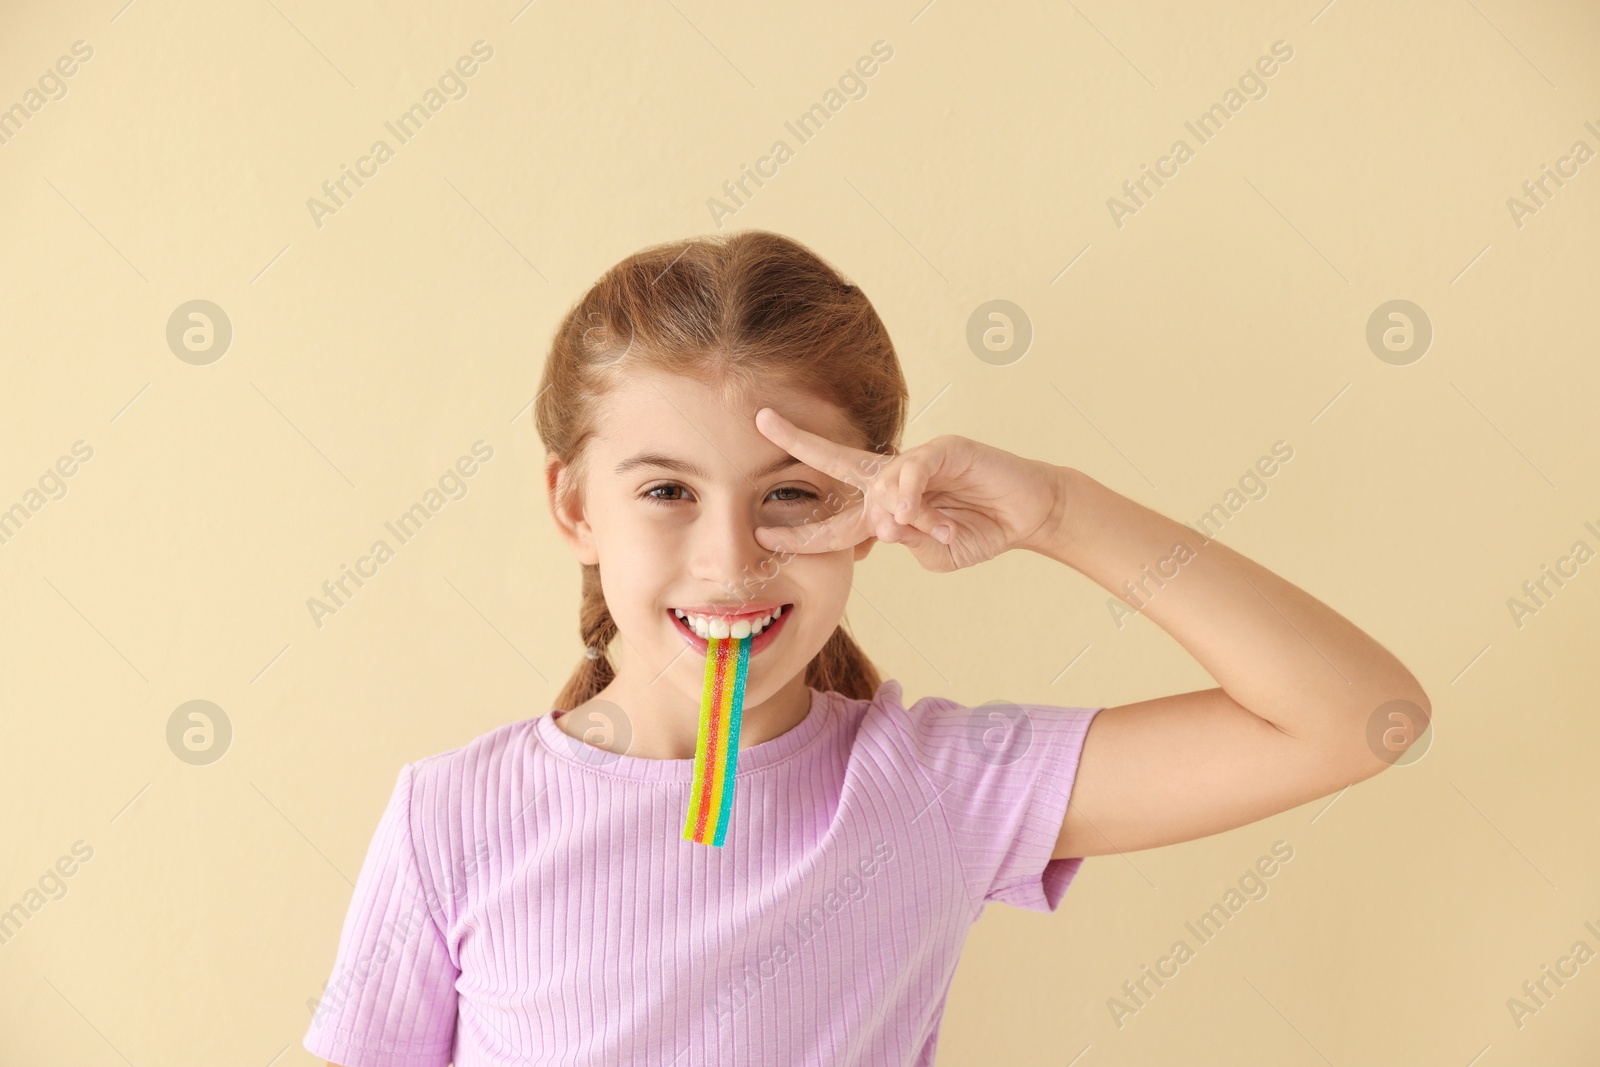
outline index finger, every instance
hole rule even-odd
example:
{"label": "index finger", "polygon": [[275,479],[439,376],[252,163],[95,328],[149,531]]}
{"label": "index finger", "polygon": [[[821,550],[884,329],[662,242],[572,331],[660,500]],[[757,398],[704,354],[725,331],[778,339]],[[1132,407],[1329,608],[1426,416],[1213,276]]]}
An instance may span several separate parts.
{"label": "index finger", "polygon": [[769,551],[794,554],[808,554],[830,552],[853,547],[872,535],[865,527],[865,510],[858,506],[852,506],[825,519],[788,526],[764,526],[755,528],[755,536],[758,544]]}
{"label": "index finger", "polygon": [[[885,459],[879,455],[846,446],[801,429],[770,407],[763,407],[756,412],[755,421],[759,431],[787,452],[819,471],[865,493],[872,477],[863,473],[870,470],[874,475]],[[763,426],[763,414],[767,422]]]}

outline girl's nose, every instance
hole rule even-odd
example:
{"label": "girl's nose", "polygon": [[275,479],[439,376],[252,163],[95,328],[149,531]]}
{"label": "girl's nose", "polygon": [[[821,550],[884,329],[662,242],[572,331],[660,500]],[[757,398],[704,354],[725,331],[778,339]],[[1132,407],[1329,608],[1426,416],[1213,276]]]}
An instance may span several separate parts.
{"label": "girl's nose", "polygon": [[763,575],[770,576],[772,553],[761,546],[755,537],[755,530],[761,524],[759,515],[744,507],[725,504],[706,509],[690,532],[692,543],[692,570],[696,578],[718,586],[739,589],[745,583],[760,581]]}

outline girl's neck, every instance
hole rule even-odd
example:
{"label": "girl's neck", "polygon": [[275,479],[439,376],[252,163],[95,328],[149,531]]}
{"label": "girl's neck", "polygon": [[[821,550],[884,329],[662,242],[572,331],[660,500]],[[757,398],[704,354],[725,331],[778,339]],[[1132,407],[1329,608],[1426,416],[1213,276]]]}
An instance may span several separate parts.
{"label": "girl's neck", "polygon": [[[698,738],[700,704],[698,695],[691,698],[663,685],[641,684],[620,675],[590,700],[554,718],[556,725],[570,736],[613,753],[648,759],[693,759]],[[811,707],[811,691],[799,673],[763,703],[745,705],[740,722],[739,747],[741,751],[781,736],[802,723]]]}

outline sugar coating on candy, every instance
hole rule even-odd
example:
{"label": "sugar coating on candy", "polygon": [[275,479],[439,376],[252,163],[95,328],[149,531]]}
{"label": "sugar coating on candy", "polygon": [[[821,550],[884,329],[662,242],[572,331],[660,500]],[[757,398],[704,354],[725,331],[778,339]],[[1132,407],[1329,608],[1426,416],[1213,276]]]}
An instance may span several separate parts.
{"label": "sugar coating on candy", "polygon": [[709,637],[690,799],[683,836],[683,840],[720,847],[724,841],[732,806],[745,685],[752,635],[740,639]]}

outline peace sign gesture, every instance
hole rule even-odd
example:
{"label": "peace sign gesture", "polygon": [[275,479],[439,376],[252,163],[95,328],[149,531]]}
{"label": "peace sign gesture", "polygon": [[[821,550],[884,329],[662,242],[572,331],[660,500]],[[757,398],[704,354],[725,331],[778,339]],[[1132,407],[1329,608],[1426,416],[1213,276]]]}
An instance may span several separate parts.
{"label": "peace sign gesture", "polygon": [[800,429],[771,408],[760,408],[754,417],[758,430],[784,450],[820,472],[845,483],[858,493],[844,510],[821,521],[793,526],[757,527],[756,541],[771,552],[818,553],[851,547],[872,536],[883,542],[904,543],[925,568],[942,573],[974,565],[1013,547],[1032,547],[1060,520],[1060,468],[954,435],[944,435],[892,457],[852,448]]}

